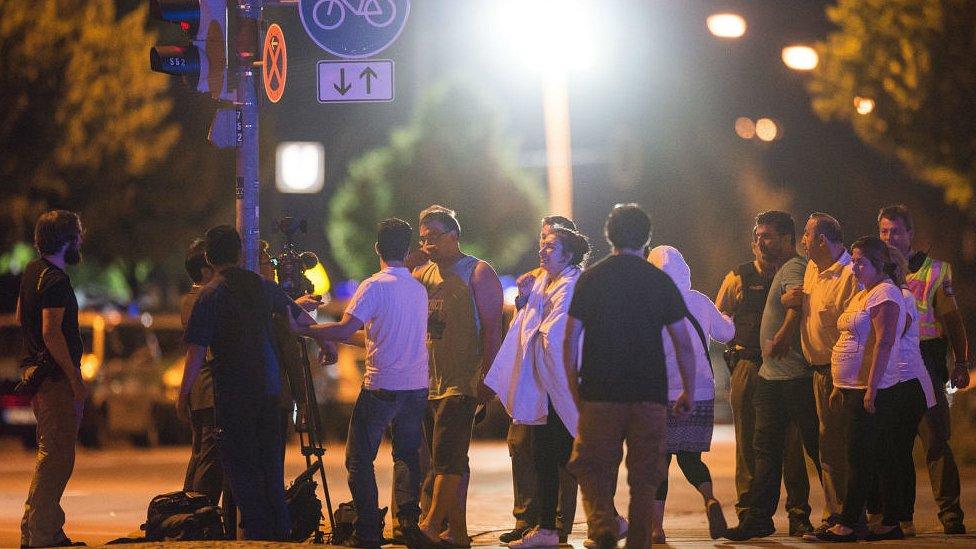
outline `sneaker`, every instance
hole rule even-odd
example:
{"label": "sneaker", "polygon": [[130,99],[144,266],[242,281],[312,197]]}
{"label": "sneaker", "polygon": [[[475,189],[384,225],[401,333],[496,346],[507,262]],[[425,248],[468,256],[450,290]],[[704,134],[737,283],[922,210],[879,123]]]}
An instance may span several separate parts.
{"label": "sneaker", "polygon": [[791,516],[789,519],[789,535],[792,537],[801,537],[806,534],[813,532],[814,528],[807,517],[795,517]]}
{"label": "sneaker", "polygon": [[557,530],[553,529],[534,527],[523,535],[520,539],[510,542],[507,547],[514,548],[557,547],[559,544],[559,535]]}
{"label": "sneaker", "polygon": [[803,538],[805,541],[820,542],[843,543],[848,543],[857,542],[857,533],[852,529],[850,533],[845,535],[837,534],[828,529],[824,529],[820,532],[819,529],[811,533],[804,535]]}
{"label": "sneaker", "polygon": [[899,525],[905,537],[915,537],[917,534],[913,521],[900,521]]}
{"label": "sneaker", "polygon": [[866,541],[899,540],[906,538],[900,527],[896,526],[885,532],[877,532],[873,531],[869,532],[865,538]]}
{"label": "sneaker", "polygon": [[512,528],[514,529],[510,531],[502,534],[498,538],[500,542],[507,544],[511,542],[520,539],[533,527],[529,526],[525,526],[520,528],[518,527]]}
{"label": "sneaker", "polygon": [[[625,539],[628,533],[629,525],[627,519],[618,514],[616,518],[618,526],[618,534],[615,542]],[[600,543],[590,538],[584,539],[583,545],[585,549],[598,549]]]}
{"label": "sneaker", "polygon": [[772,524],[762,526],[744,521],[737,526],[729,528],[724,532],[723,537],[732,541],[744,541],[755,538],[768,537],[776,531]]}
{"label": "sneaker", "polygon": [[558,538],[559,538],[559,542],[562,546],[562,544],[567,544],[568,542],[568,533],[560,532]]}
{"label": "sneaker", "polygon": [[959,521],[953,521],[944,523],[944,531],[946,535],[961,535],[966,534],[966,528],[961,520]]}

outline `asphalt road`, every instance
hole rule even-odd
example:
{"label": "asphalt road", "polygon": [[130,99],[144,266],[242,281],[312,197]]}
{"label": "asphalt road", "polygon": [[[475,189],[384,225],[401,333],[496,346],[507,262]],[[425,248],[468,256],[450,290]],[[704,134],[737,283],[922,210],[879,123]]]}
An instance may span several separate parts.
{"label": "asphalt road", "polygon": [[[144,521],[147,503],[155,495],[181,488],[188,452],[186,446],[144,450],[121,446],[106,450],[79,450],[75,471],[63,500],[67,518],[66,532],[74,538],[96,545],[138,531],[138,526]],[[468,525],[476,545],[497,546],[497,534],[511,528],[513,521],[511,514],[512,496],[510,462],[504,441],[475,442],[471,450],[472,475],[468,511]],[[0,448],[0,547],[16,547],[19,543],[19,524],[33,466],[33,455],[22,449],[12,440],[2,440]],[[743,545],[709,540],[701,498],[682,478],[677,466],[673,463],[665,527],[670,547],[682,547]],[[936,516],[926,473],[920,470],[916,523],[921,537],[894,544],[910,547],[951,545],[976,546],[976,536],[948,537],[942,535]],[[717,495],[723,505],[727,519],[732,523],[734,445],[730,426],[717,426],[712,451],[704,457],[711,470]],[[329,486],[333,504],[351,499],[346,485],[342,445],[329,446],[326,457]],[[969,515],[967,526],[972,532],[976,527],[976,469],[963,471],[963,505]],[[381,502],[389,501],[392,465],[388,446],[384,446],[376,463]],[[814,545],[784,535],[787,528],[784,514],[779,512],[776,523],[779,535],[745,545],[810,547]],[[297,447],[290,447],[286,464],[287,477],[292,478],[305,468]],[[576,517],[577,525],[569,542],[580,549],[586,532],[581,504]],[[617,507],[625,510],[628,499],[625,469],[621,468]],[[820,517],[823,501],[814,476],[811,497],[814,517]],[[279,544],[255,544],[254,547],[271,547]]]}

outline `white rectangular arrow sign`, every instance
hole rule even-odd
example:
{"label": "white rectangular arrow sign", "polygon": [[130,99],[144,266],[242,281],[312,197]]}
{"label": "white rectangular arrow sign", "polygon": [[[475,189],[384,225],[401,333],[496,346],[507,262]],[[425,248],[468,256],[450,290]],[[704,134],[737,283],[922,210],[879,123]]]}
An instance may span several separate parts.
{"label": "white rectangular arrow sign", "polygon": [[322,103],[343,102],[388,102],[394,100],[394,64],[392,60],[338,61],[328,61],[322,60],[317,63],[317,79],[318,101]]}

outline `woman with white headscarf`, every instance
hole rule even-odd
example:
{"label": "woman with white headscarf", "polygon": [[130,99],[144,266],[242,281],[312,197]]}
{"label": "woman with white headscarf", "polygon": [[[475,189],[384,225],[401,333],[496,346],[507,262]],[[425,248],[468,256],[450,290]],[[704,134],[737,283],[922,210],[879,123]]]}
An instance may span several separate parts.
{"label": "woman with white headscarf", "polygon": [[[714,419],[714,377],[710,361],[707,342],[710,338],[725,344],[733,338],[735,329],[732,320],[721,313],[707,296],[691,288],[690,270],[681,253],[671,246],[657,246],[649,252],[648,261],[669,275],[681,292],[690,315],[686,320],[697,334],[695,406],[690,414],[680,417],[673,415],[673,402],[669,402],[666,441],[666,465],[670,465],[672,456],[676,456],[679,466],[687,479],[703,496],[709,525],[710,537],[715,540],[725,532],[726,524],[720,503],[715,499],[709,470],[701,458],[701,453],[710,450]],[[667,477],[659,486],[652,511],[652,543],[664,543],[663,516],[668,484]],[[669,385],[669,401],[675,400],[682,389],[676,354],[670,338],[664,336]]]}

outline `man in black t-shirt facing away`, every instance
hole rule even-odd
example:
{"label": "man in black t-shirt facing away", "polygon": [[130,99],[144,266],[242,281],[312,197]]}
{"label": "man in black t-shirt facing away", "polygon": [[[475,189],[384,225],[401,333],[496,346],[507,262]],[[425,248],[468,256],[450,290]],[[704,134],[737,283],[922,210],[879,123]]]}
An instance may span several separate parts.
{"label": "man in black t-shirt facing away", "polygon": [[34,361],[54,362],[55,366],[42,382],[32,398],[32,407],[37,420],[37,459],[21,525],[21,547],[73,546],[85,544],[71,541],[62,530],[66,518],[59,502],[73,470],[76,440],[84,403],[88,393],[79,370],[83,349],[78,324],[78,303],[64,266],[78,264],[81,259],[82,225],[76,213],[56,209],[42,215],[35,225],[34,246],[42,257],[29,263],[22,277],[16,315],[21,325],[26,354]]}
{"label": "man in black t-shirt facing away", "polygon": [[663,480],[668,379],[663,342],[663,329],[674,342],[684,390],[676,400],[675,415],[682,416],[689,413],[694,402],[695,366],[691,335],[682,321],[688,314],[683,298],[669,276],[643,259],[643,251],[650,238],[650,219],[636,204],[615,205],[605,224],[605,234],[613,253],[585,271],[579,278],[569,312],[564,352],[567,370],[575,373],[581,335],[585,331],[577,388],[576,376],[569,375],[571,388],[580,402],[579,428],[569,467],[579,481],[588,523],[589,536],[599,548],[615,547],[618,535],[613,500],[624,441],[627,445],[628,483],[630,487],[629,527],[625,546],[640,549],[651,546],[650,512],[657,486]]}
{"label": "man in black t-shirt facing away", "polygon": [[210,229],[206,234],[206,258],[217,274],[201,291],[190,315],[185,336],[188,349],[177,412],[184,420],[188,414],[190,390],[202,366],[209,347],[213,357],[212,368],[216,438],[222,464],[240,513],[244,539],[269,540],[287,540],[289,535],[290,523],[284,499],[283,445],[279,408],[282,386],[279,365],[272,339],[272,314],[280,314],[289,318],[292,330],[297,333],[299,324],[310,325],[314,321],[274,283],[238,266],[241,253],[241,240],[235,228],[225,225]]}

